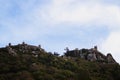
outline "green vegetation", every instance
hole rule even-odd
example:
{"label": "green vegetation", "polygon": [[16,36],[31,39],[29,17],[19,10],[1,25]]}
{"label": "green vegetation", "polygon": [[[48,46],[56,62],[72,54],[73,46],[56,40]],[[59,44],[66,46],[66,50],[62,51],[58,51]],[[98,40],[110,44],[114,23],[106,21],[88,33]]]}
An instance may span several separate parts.
{"label": "green vegetation", "polygon": [[26,52],[20,51],[18,46],[12,46],[12,48],[17,54],[13,56],[14,55],[9,54],[7,48],[0,48],[0,80],[120,80],[120,68],[119,64],[110,64],[95,62],[94,61],[92,62],[75,57],[74,58],[70,57],[64,57],[56,56],[50,53],[48,53],[45,51],[39,51],[37,55],[37,57],[33,55],[32,50],[30,50]]}

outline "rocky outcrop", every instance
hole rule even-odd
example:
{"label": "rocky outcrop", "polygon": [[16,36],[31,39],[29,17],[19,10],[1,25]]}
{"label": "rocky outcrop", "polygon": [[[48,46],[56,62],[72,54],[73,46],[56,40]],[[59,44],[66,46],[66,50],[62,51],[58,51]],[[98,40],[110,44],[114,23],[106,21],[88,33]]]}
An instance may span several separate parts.
{"label": "rocky outcrop", "polygon": [[107,54],[107,59],[108,63],[112,63],[116,62],[110,53]]}
{"label": "rocky outcrop", "polygon": [[16,56],[18,54],[9,46],[7,46],[8,53],[11,55]]}
{"label": "rocky outcrop", "polygon": [[23,42],[21,43],[23,44],[13,45],[10,43],[6,46],[8,53],[14,56],[16,56],[18,52],[19,53],[32,53],[33,56],[38,57],[38,54],[40,54],[40,52],[45,52],[45,50],[41,48],[41,45],[36,46],[25,44],[27,43]]}
{"label": "rocky outcrop", "polygon": [[110,53],[108,54],[106,55],[108,56],[106,56],[100,52],[98,50],[96,45],[94,48],[88,49],[83,49],[77,50],[79,49],[71,50],[67,49],[69,48],[65,49],[68,51],[65,52],[65,56],[66,56],[69,57],[67,56],[72,57],[76,57],[90,61],[95,61],[105,63],[116,63],[116,62]]}

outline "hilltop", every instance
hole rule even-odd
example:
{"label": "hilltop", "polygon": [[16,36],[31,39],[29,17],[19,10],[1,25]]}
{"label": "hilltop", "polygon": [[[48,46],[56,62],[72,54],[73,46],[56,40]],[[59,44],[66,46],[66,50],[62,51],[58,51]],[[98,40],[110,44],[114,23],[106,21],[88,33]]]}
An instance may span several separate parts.
{"label": "hilltop", "polygon": [[77,48],[73,50],[69,50],[68,48],[64,49],[67,51],[61,56],[59,56],[59,54],[55,52],[53,53],[45,51],[42,47],[41,49],[41,45],[36,46],[27,44],[24,41],[22,44],[14,45],[13,46],[10,42],[6,47],[0,48],[0,80],[120,80],[120,67],[119,65],[112,56],[112,54],[108,53],[106,56],[97,49],[97,46],[93,47],[95,48],[88,49],[82,48],[84,49],[79,49]]}
{"label": "hilltop", "polygon": [[92,61],[104,63],[113,63],[113,64],[117,63],[113,57],[111,53],[109,53],[105,56],[104,54],[99,51],[98,52],[97,46],[93,46],[95,47],[90,49],[86,49],[84,48],[79,50],[78,48],[77,48],[73,50],[69,50],[68,47],[64,50],[66,50],[65,55],[65,56],[70,57],[76,57],[90,61]]}

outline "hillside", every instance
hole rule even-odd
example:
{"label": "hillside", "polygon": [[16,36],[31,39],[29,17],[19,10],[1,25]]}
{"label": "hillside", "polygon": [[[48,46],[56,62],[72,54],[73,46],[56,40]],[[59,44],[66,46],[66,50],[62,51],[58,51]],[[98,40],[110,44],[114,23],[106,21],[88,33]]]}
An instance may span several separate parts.
{"label": "hillside", "polygon": [[0,80],[120,80],[120,67],[119,65],[114,59],[110,53],[106,56],[104,54],[97,50],[97,47],[95,47],[91,49],[83,49],[77,50],[79,49],[72,50],[68,50],[70,49],[66,48],[66,52],[61,56],[60,57],[58,53],[54,53],[48,52],[43,49],[42,49],[40,45],[39,46],[29,45],[23,42],[22,44],[14,45],[9,44],[8,46],[1,48],[0,49]]}

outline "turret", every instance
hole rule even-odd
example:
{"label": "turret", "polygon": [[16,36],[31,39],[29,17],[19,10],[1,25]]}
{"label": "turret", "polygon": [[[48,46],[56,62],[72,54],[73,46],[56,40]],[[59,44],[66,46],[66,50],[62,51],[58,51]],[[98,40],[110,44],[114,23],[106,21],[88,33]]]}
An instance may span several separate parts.
{"label": "turret", "polygon": [[94,46],[94,50],[98,51],[97,50],[97,46]]}
{"label": "turret", "polygon": [[67,53],[69,50],[69,48],[67,47],[63,50],[66,50]]}
{"label": "turret", "polygon": [[38,46],[41,50],[41,45],[39,45]]}
{"label": "turret", "polygon": [[9,43],[8,45],[10,48],[11,44],[11,43]]}
{"label": "turret", "polygon": [[25,42],[23,40],[22,45],[25,45]]}

